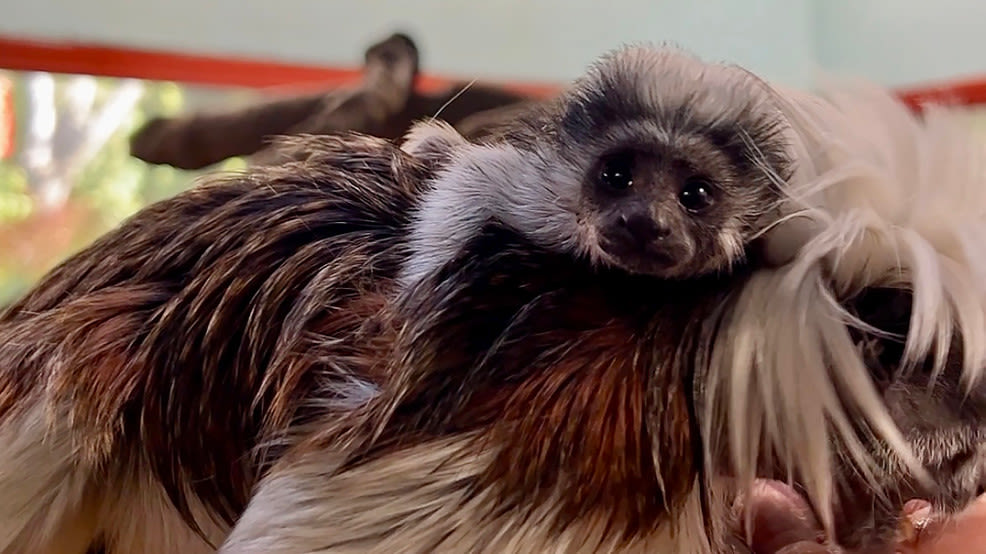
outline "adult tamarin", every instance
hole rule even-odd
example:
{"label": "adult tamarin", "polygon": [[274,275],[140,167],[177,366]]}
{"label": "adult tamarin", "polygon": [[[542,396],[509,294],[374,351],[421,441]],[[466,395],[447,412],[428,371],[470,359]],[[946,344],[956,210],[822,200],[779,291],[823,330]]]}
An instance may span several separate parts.
{"label": "adult tamarin", "polygon": [[593,265],[617,266],[627,272],[665,278],[688,278],[728,269],[744,256],[746,244],[774,218],[792,162],[788,155],[783,118],[767,86],[741,68],[703,64],[676,49],[629,49],[601,61],[560,98],[528,109],[479,144],[470,144],[448,125],[419,126],[410,133],[405,148],[423,158],[455,157],[456,163],[446,165],[424,200],[411,231],[413,250],[402,278],[411,283],[445,263],[489,221],[496,220],[546,249],[582,259]]}
{"label": "adult tamarin", "polygon": [[[0,440],[10,447],[0,454],[0,516],[0,547],[5,551],[208,552],[211,548],[192,528],[229,552],[352,552],[711,551],[717,512],[707,472],[729,464],[718,458],[720,435],[733,437],[736,424],[704,417],[702,401],[713,379],[735,386],[727,365],[706,363],[747,344],[715,328],[734,329],[742,316],[769,318],[765,311],[737,309],[763,280],[728,255],[733,271],[689,279],[660,278],[638,255],[594,260],[591,252],[559,247],[505,217],[480,217],[451,256],[414,279],[397,276],[417,247],[403,236],[420,225],[418,200],[433,187],[431,169],[382,140],[353,137],[305,142],[292,165],[253,169],[239,178],[226,178],[153,206],[58,268],[0,320]],[[633,78],[616,81],[633,90],[652,90],[654,71],[675,57],[633,48],[605,59],[584,86],[602,86],[614,70]],[[750,391],[752,415],[770,402]],[[720,67],[704,67],[696,75],[714,78]],[[447,163],[468,164],[468,156],[453,153]],[[526,147],[520,142],[489,145],[489,149]],[[647,177],[662,174],[645,163]],[[614,99],[654,97],[627,93]],[[799,418],[783,409],[773,416]],[[829,402],[826,415],[843,406]]]}

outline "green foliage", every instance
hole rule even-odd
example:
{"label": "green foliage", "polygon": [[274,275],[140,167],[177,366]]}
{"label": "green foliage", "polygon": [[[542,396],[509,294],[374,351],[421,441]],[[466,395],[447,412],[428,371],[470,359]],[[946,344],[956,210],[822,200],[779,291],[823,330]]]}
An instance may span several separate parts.
{"label": "green foliage", "polygon": [[95,207],[106,224],[112,225],[150,203],[173,195],[189,187],[194,179],[190,173],[167,166],[156,166],[147,164],[129,155],[129,136],[151,117],[161,115],[171,115],[180,111],[183,104],[183,94],[180,88],[172,83],[146,83],[144,95],[126,123],[115,133],[77,178],[73,192],[73,197]]}
{"label": "green foliage", "polygon": [[29,216],[32,210],[32,203],[28,191],[26,174],[20,167],[8,161],[0,161],[0,223],[21,221]]}
{"label": "green foliage", "polygon": [[[75,216],[56,219],[54,225],[65,227],[68,239],[54,240],[46,236],[38,236],[31,223],[43,215],[37,213],[29,191],[26,174],[17,162],[17,156],[0,161],[0,306],[11,301],[21,294],[54,265],[85,246],[135,212],[149,204],[172,196],[192,186],[200,173],[147,164],[129,155],[129,136],[151,117],[176,115],[185,108],[185,93],[179,84],[163,82],[145,82],[143,96],[126,121],[75,177],[67,209]],[[19,124],[23,125],[27,118],[24,86],[17,73],[9,73],[14,82],[16,111]],[[118,83],[115,79],[98,79],[97,107],[111,94]],[[234,159],[223,163],[219,170],[243,168],[244,160]],[[17,144],[23,144],[23,137],[17,136]],[[56,82],[62,82],[66,77],[58,76]]]}

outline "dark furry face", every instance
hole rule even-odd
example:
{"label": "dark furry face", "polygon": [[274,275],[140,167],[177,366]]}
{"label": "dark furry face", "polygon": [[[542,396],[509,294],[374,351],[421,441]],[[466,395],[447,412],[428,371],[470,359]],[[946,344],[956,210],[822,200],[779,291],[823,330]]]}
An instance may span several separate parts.
{"label": "dark furry face", "polygon": [[683,135],[673,137],[673,144],[647,143],[613,149],[599,157],[595,166],[586,176],[582,190],[584,224],[593,226],[598,248],[610,263],[627,271],[661,277],[680,277],[698,275],[728,268],[743,256],[745,245],[757,229],[756,215],[761,214],[764,207],[776,201],[771,184],[760,170],[736,160],[705,137]]}
{"label": "dark furry face", "polygon": [[[568,212],[571,221],[552,230],[556,243],[598,263],[631,272],[665,278],[686,278],[725,270],[744,257],[745,250],[781,197],[777,183],[789,177],[791,164],[783,134],[783,122],[765,86],[737,68],[703,63],[673,49],[628,49],[601,61],[557,101],[523,115],[503,133],[503,141],[523,152],[524,163],[515,162],[512,179],[524,182],[525,190],[544,190],[541,213]],[[508,206],[514,212],[530,211]]]}
{"label": "dark furry face", "polygon": [[918,482],[907,467],[880,445],[874,445],[873,450],[884,471],[878,475],[879,489],[862,479],[855,468],[847,464],[839,464],[839,480],[836,492],[836,530],[839,543],[845,547],[878,550],[893,544],[900,536],[904,504],[913,498],[931,502],[937,516],[947,516],[962,510],[985,491],[986,469],[986,398],[982,386],[967,396],[960,385],[944,376],[934,384],[929,384],[929,376],[918,371],[909,375],[899,373],[891,379],[880,384],[890,414],[910,445],[913,453],[933,480],[929,483]]}
{"label": "dark furry face", "polygon": [[928,500],[940,513],[947,514],[961,510],[984,491],[986,483],[986,383],[981,382],[969,388],[961,381],[961,350],[956,339],[940,374],[934,375],[931,362],[913,367],[902,366],[904,351],[903,337],[907,334],[912,299],[910,292],[893,289],[872,289],[853,300],[855,310],[863,320],[892,335],[888,337],[859,336],[858,341],[874,382],[881,393],[890,415],[910,445],[916,458],[930,474],[932,483],[919,483],[899,460],[878,444],[872,448],[883,465],[882,490],[876,490],[851,468],[843,467],[838,493],[839,541],[847,547],[873,548],[891,544],[899,528],[902,505],[910,499]]}
{"label": "dark furry face", "polygon": [[979,386],[968,395],[964,394],[961,386],[954,382],[944,382],[930,387],[907,379],[897,378],[885,390],[885,399],[895,420],[902,429],[919,459],[940,481],[931,491],[915,490],[916,494],[924,491],[927,499],[941,509],[949,512],[964,508],[972,499],[984,493],[986,482],[986,391]]}

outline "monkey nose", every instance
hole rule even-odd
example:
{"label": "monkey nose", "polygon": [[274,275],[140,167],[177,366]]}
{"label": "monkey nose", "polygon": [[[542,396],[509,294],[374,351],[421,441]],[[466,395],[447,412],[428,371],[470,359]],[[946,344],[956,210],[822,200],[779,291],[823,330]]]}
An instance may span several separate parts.
{"label": "monkey nose", "polygon": [[671,230],[669,226],[662,224],[654,219],[650,214],[638,213],[632,213],[628,214],[624,213],[619,216],[619,223],[633,238],[641,243],[648,243],[665,239],[670,236]]}

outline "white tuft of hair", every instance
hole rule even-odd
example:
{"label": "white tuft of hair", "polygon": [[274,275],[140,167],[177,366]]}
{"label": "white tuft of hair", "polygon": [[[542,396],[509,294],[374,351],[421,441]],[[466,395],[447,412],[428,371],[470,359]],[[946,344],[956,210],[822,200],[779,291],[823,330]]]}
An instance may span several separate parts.
{"label": "white tuft of hair", "polygon": [[[788,218],[764,235],[770,267],[758,269],[731,304],[724,307],[717,335],[710,345],[705,431],[708,449],[730,452],[740,478],[752,480],[764,451],[773,450],[800,477],[825,526],[831,531],[834,443],[841,443],[854,464],[872,480],[880,466],[854,432],[853,419],[862,417],[870,429],[909,466],[919,480],[927,478],[888,413],[849,334],[850,327],[865,327],[840,305],[840,301],[867,286],[899,286],[913,291],[914,305],[905,350],[906,363],[933,359],[939,372],[952,339],[961,330],[965,385],[976,383],[986,362],[986,149],[973,138],[971,126],[954,110],[932,106],[918,117],[884,88],[865,83],[828,84],[817,94],[777,90],[777,103],[790,125],[788,134],[792,155],[799,164],[795,174],[786,184]],[[712,434],[716,422],[727,422],[726,436]]]}

